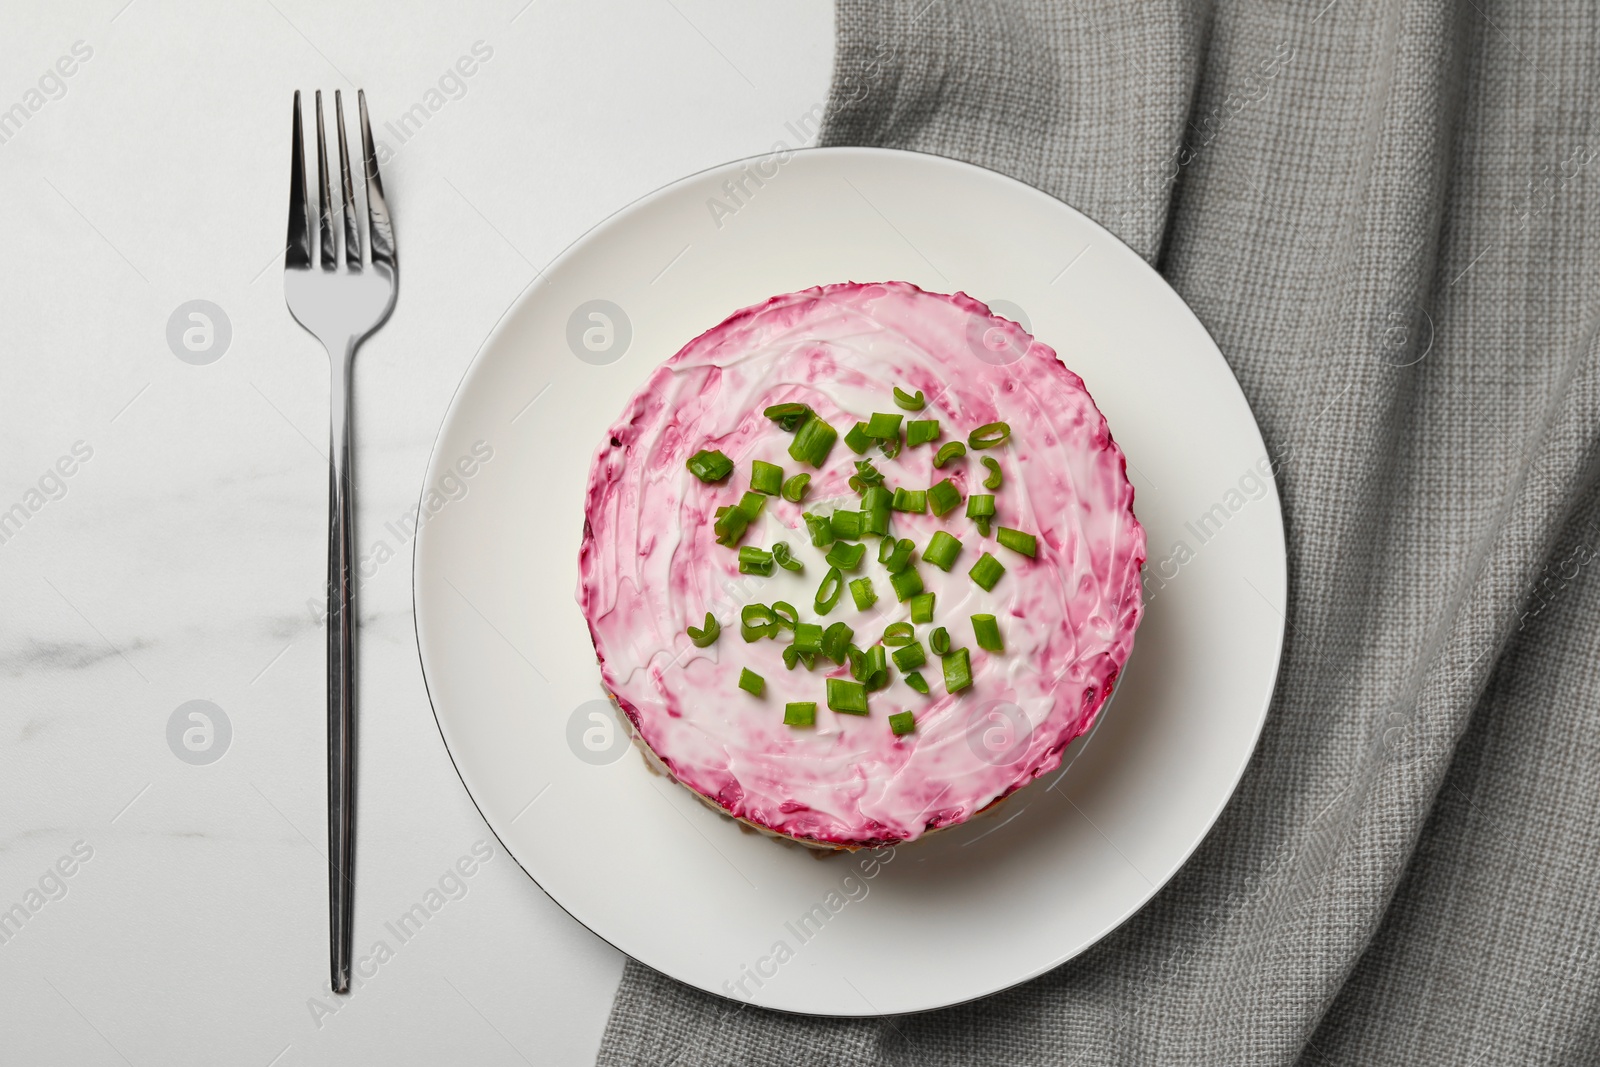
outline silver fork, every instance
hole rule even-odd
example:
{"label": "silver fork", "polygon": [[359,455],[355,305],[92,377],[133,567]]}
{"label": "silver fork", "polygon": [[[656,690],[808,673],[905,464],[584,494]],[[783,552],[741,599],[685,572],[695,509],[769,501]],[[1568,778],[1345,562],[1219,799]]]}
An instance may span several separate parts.
{"label": "silver fork", "polygon": [[[343,201],[335,205],[330,189],[320,89],[315,95],[319,202],[318,239],[313,241],[306,194],[300,92],[294,92],[291,161],[291,180],[284,290],[291,315],[324,345],[331,363],[331,392],[327,663],[330,961],[332,989],[341,994],[349,991],[352,938],[354,796],[354,613],[352,592],[353,512],[351,477],[351,391],[354,356],[360,343],[384,323],[394,307],[398,285],[396,245],[379,174],[363,91],[358,93],[365,178],[369,256],[364,260],[357,218],[340,92],[334,92]],[[343,221],[344,267],[341,271],[336,246],[336,211]]]}

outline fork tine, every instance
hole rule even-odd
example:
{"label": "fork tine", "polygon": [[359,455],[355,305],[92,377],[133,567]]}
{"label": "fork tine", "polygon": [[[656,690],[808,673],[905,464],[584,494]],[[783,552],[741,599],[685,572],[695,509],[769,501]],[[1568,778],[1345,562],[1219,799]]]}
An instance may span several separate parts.
{"label": "fork tine", "polygon": [[300,92],[296,89],[293,99],[290,197],[285,258],[285,269],[305,269],[311,266],[310,240],[305,176]]}
{"label": "fork tine", "polygon": [[356,217],[352,178],[350,168],[345,121],[343,116],[341,90],[335,89],[335,108],[342,190],[342,211],[346,264],[350,269],[358,271],[362,269],[362,252]]}
{"label": "fork tine", "polygon": [[327,162],[321,91],[317,90],[315,94],[319,201],[320,265],[324,271],[335,271],[338,265],[332,218],[332,201]]}
{"label": "fork tine", "polygon": [[358,101],[361,123],[366,182],[370,248],[373,265],[384,264],[392,271],[397,271],[397,252],[391,219],[387,208],[375,153],[363,89],[358,91]]}

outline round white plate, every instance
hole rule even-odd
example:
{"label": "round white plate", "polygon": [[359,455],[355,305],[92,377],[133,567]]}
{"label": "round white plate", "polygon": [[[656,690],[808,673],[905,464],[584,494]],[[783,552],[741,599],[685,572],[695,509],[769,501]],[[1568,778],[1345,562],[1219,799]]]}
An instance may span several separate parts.
{"label": "round white plate", "polygon": [[[587,233],[518,298],[478,354],[456,393],[430,459],[414,563],[415,618],[421,659],[440,730],[466,788],[507,850],[557,903],[594,932],[634,958],[708,992],[796,1013],[860,1016],[930,1010],[1005,989],[1072,959],[1138,910],[1193,852],[1229,798],[1255,745],[1273,689],[1283,633],[1286,568],[1280,509],[1263,442],[1235,379],[1202,325],[1152,268],[1100,226],[1045,194],[995,173],[942,158],[884,150],[845,148],[786,152],[693,175],[642,199]],[[936,292],[965,291],[1026,325],[1084,379],[1128,458],[1137,514],[1148,530],[1147,612],[1123,678],[1097,729],[1069,749],[1063,769],[1025,788],[991,814],[896,850],[818,857],[743,829],[646,767],[605,702],[586,625],[574,599],[586,472],[601,435],[648,373],[697,334],[765,297],[828,282],[904,279]]]}

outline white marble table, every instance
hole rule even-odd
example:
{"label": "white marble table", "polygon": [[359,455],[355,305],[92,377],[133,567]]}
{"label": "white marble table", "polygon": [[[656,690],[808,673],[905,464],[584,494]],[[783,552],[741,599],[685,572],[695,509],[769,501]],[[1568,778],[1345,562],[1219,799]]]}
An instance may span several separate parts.
{"label": "white marble table", "polygon": [[[820,112],[830,73],[832,7],[824,0],[483,0],[424,6],[254,0],[225,6],[160,0],[8,5],[0,18],[0,366],[0,604],[0,1062],[20,1064],[579,1064],[593,1061],[622,958],[553,905],[498,847],[455,775],[432,718],[415,651],[405,515],[415,505],[430,445],[459,376],[494,322],[536,270],[606,214],[679,175],[795,140],[791,125]],[[361,730],[356,944],[366,976],[350,998],[327,997],[323,647],[318,611],[325,569],[327,359],[287,315],[281,293],[290,91],[362,87],[392,156],[384,168],[405,268],[398,310],[357,362],[359,547],[370,558],[361,588]],[[220,307],[232,337],[194,335],[169,345],[169,319],[194,299]]]}

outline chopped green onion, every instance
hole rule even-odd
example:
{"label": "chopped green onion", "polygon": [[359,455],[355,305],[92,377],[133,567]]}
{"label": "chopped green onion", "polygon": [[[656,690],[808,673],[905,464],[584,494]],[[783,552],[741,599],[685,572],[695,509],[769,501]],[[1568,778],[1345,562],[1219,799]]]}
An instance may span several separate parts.
{"label": "chopped green onion", "polygon": [[926,663],[926,655],[922,645],[919,641],[913,641],[896,650],[892,655],[895,665],[903,672],[912,672]]}
{"label": "chopped green onion", "polygon": [[859,496],[865,492],[869,485],[858,476],[851,476],[848,480],[847,484],[849,488]]}
{"label": "chopped green onion", "polygon": [[797,573],[805,568],[803,562],[793,557],[792,552],[786,542],[780,542],[773,545],[771,552],[774,561],[783,569]]}
{"label": "chopped green onion", "polygon": [[1002,652],[1004,647],[1002,638],[994,614],[975,614],[971,616],[976,642],[981,649],[993,652]]}
{"label": "chopped green onion", "polygon": [[880,485],[868,487],[862,498],[862,532],[883,535],[888,534],[891,507],[893,495],[888,489]]}
{"label": "chopped green onion", "polygon": [[778,423],[784,431],[793,432],[800,428],[813,413],[808,405],[801,403],[785,403],[767,407],[763,412],[764,416]]}
{"label": "chopped green onion", "polygon": [[1037,540],[1034,535],[1018,530],[1003,527],[999,527],[997,531],[997,540],[1003,546],[1018,553],[1032,558],[1036,556],[1037,548]]}
{"label": "chopped green onion", "polygon": [[986,591],[992,591],[995,585],[1005,572],[1004,566],[986,551],[968,572],[973,581]]}
{"label": "chopped green onion", "polygon": [[735,545],[741,539],[749,525],[750,518],[741,508],[734,506],[718,508],[714,529],[717,543],[730,547]]}
{"label": "chopped green onion", "polygon": [[864,715],[868,713],[866,688],[861,682],[838,678],[827,678],[826,683],[826,700],[828,707],[837,712],[851,714]]}
{"label": "chopped green onion", "polygon": [[903,621],[894,623],[886,628],[881,639],[883,644],[890,646],[900,646],[907,645],[915,639],[915,631],[912,624]]}
{"label": "chopped green onion", "polygon": [[978,520],[992,518],[995,514],[995,497],[991,494],[974,494],[968,497],[966,512],[966,517]]}
{"label": "chopped green onion", "polygon": [[933,514],[937,517],[942,517],[961,503],[963,495],[948,478],[927,489],[927,500]]}
{"label": "chopped green onion", "polygon": [[962,549],[962,541],[943,530],[937,530],[922,553],[924,560],[944,571],[949,572]]}
{"label": "chopped green onion", "polygon": [[814,664],[814,653],[803,653],[793,644],[784,647],[782,658],[786,669],[793,670],[798,663],[803,661],[809,671]]}
{"label": "chopped green onion", "polygon": [[871,438],[882,440],[899,437],[903,415],[896,413],[872,413],[866,424],[865,434]]}
{"label": "chopped green onion", "polygon": [[751,480],[751,490],[767,495],[779,495],[783,482],[783,467],[755,459],[752,463]]}
{"label": "chopped green onion", "polygon": [[798,623],[794,628],[794,639],[790,647],[794,648],[798,653],[814,653],[822,651],[823,633],[823,627],[817,623]]}
{"label": "chopped green onion", "polygon": [[809,513],[804,513],[803,518],[806,524],[811,541],[814,547],[825,547],[833,543],[835,539],[830,518]]}
{"label": "chopped green onion", "polygon": [[842,622],[835,622],[829,626],[823,635],[820,652],[825,656],[841,666],[845,663],[854,633],[850,626]]}
{"label": "chopped green onion", "polygon": [[849,583],[850,591],[856,607],[859,611],[864,611],[870,608],[877,600],[877,596],[873,588],[870,577],[862,577]]}
{"label": "chopped green onion", "polygon": [[747,491],[741,498],[737,506],[739,510],[743,512],[749,520],[753,521],[759,517],[764,507],[766,496],[753,491]]}
{"label": "chopped green onion", "polygon": [[1004,422],[992,422],[974,429],[968,436],[968,445],[975,450],[989,449],[1003,444],[1008,440],[1010,433],[1010,426]]}
{"label": "chopped green onion", "polygon": [[983,484],[985,488],[996,491],[1002,487],[1004,480],[1004,476],[999,462],[992,457],[981,457],[982,464],[991,471],[990,475],[984,479]]}
{"label": "chopped green onion", "polygon": [[897,543],[895,538],[891,536],[886,536],[881,539],[879,547],[878,558],[878,563],[887,563],[894,551]]}
{"label": "chopped green onion", "polygon": [[739,636],[747,641],[758,641],[765,637],[771,637],[778,632],[778,619],[765,604],[747,604],[739,610]]}
{"label": "chopped green onion", "polygon": [[967,451],[966,446],[958,441],[951,441],[940,447],[932,462],[934,468],[941,469],[951,460],[965,456]]}
{"label": "chopped green onion", "polygon": [[739,549],[739,572],[743,574],[754,574],[764,576],[770,576],[773,572],[774,557],[771,553],[754,546],[744,546]]}
{"label": "chopped green onion", "polygon": [[782,482],[780,489],[780,495],[787,501],[798,503],[802,501],[807,493],[811,477],[810,473],[799,473]]}
{"label": "chopped green onion", "polygon": [[889,459],[893,459],[897,457],[901,451],[902,439],[897,435],[893,437],[885,439],[880,441],[880,450],[885,457]]}
{"label": "chopped green onion", "polygon": [[940,424],[938,420],[912,420],[906,424],[906,447],[913,447],[935,441],[941,436]]}
{"label": "chopped green onion", "polygon": [[895,736],[901,736],[912,733],[915,728],[914,716],[909,710],[889,715],[888,721],[892,732]]}
{"label": "chopped green onion", "polygon": [[872,461],[868,460],[855,461],[857,476],[864,485],[881,485],[884,481],[884,474],[876,468]]}
{"label": "chopped green onion", "polygon": [[[915,544],[909,539],[900,539],[894,543],[894,549],[886,559],[880,551],[880,561],[891,574],[898,574],[911,566],[915,552]],[[885,544],[892,539],[885,537]]]}
{"label": "chopped green onion", "polygon": [[894,491],[891,503],[892,510],[909,513],[925,513],[927,509],[927,501],[926,490],[909,490],[898,486]]}
{"label": "chopped green onion", "polygon": [[919,390],[913,395],[908,395],[896,386],[893,390],[894,401],[897,406],[908,411],[921,411],[925,406],[925,399],[923,393]]}
{"label": "chopped green onion", "polygon": [[836,567],[832,567],[827,573],[821,583],[814,599],[814,609],[818,615],[827,615],[837,603],[843,591],[843,578],[841,572]]}
{"label": "chopped green onion", "polygon": [[851,653],[851,668],[853,677],[865,685],[869,692],[886,686],[889,682],[886,651],[882,645],[874,645],[865,650]]}
{"label": "chopped green onion", "polygon": [[915,568],[909,567],[891,576],[891,584],[898,600],[903,602],[924,591],[924,586],[919,574]]}
{"label": "chopped green onion", "polygon": [[866,433],[867,424],[863,422],[857,422],[851,430],[846,433],[844,440],[848,447],[857,454],[864,454],[873,441]]}
{"label": "chopped green onion", "polygon": [[794,632],[798,625],[798,613],[796,608],[787,601],[776,601],[770,606],[776,627]]}
{"label": "chopped green onion", "polygon": [[945,685],[948,693],[954,694],[970,686],[972,682],[969,651],[964,647],[941,657]]}
{"label": "chopped green onion", "polygon": [[991,531],[992,518],[988,517],[981,517],[974,519],[974,524],[982,537],[988,537]]}
{"label": "chopped green onion", "polygon": [[834,538],[838,540],[859,540],[863,528],[861,511],[836,510],[833,514],[831,520]]}
{"label": "chopped green onion", "polygon": [[825,558],[825,562],[842,571],[853,571],[858,568],[866,551],[867,545],[860,543],[853,544],[841,542],[835,544]]}
{"label": "chopped green onion", "polygon": [[792,702],[785,705],[784,724],[788,726],[803,727],[815,725],[816,702]]}
{"label": "chopped green onion", "polygon": [[912,597],[909,603],[911,621],[915,624],[927,624],[932,622],[935,605],[935,593],[924,593]]}
{"label": "chopped green onion", "polygon": [[687,627],[687,633],[696,647],[704,648],[716,642],[720,634],[720,624],[713,614],[708,611],[703,626],[699,628],[692,626]]}
{"label": "chopped green onion", "polygon": [[760,697],[764,695],[765,683],[764,677],[746,668],[742,668],[738,684],[739,688],[755,696]]}
{"label": "chopped green onion", "polygon": [[930,691],[928,684],[919,671],[912,671],[905,676],[905,682],[914,690],[923,695],[929,695]]}
{"label": "chopped green onion", "polygon": [[812,412],[800,427],[788,451],[791,457],[819,469],[824,465],[838,435],[834,427]]}
{"label": "chopped green onion", "polygon": [[732,460],[719,450],[701,450],[686,460],[686,468],[704,483],[715,483],[724,480],[735,469]]}
{"label": "chopped green onion", "polygon": [[929,641],[930,646],[936,655],[942,656],[948,653],[950,649],[950,640],[948,632],[945,627],[938,627],[930,634]]}

